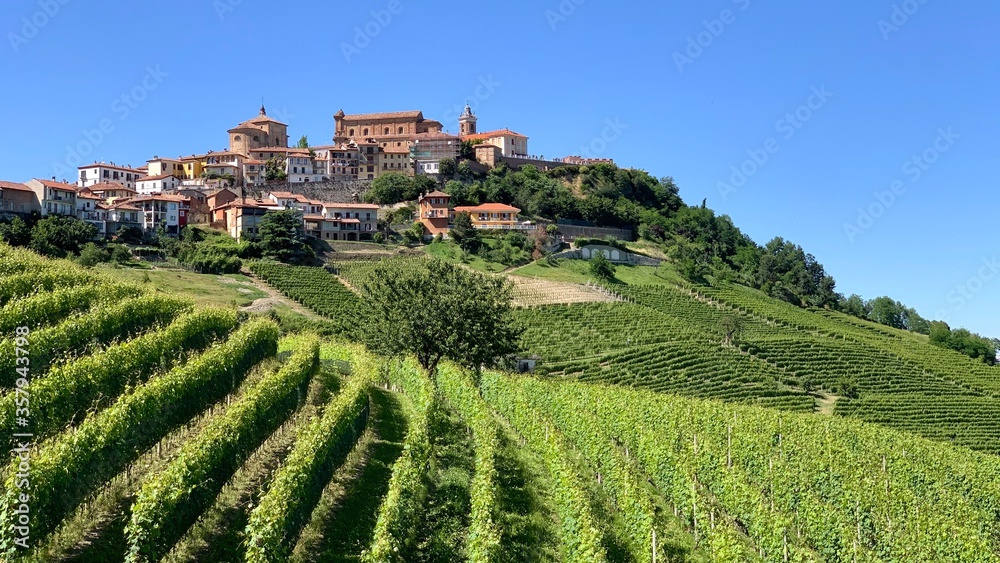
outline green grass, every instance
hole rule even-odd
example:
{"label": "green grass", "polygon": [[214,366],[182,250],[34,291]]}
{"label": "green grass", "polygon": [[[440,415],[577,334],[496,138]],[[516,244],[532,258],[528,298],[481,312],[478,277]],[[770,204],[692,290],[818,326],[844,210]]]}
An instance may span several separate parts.
{"label": "green grass", "polygon": [[[582,260],[558,259],[556,266],[550,265],[544,260],[540,260],[509,272],[521,276],[539,278],[553,281],[582,284],[595,279],[590,273],[588,261]],[[615,277],[618,282],[630,285],[669,285],[680,279],[675,269],[669,264],[664,264],[659,267],[643,266],[616,265]]]}
{"label": "green grass", "polygon": [[126,281],[143,283],[147,280],[158,291],[171,296],[192,299],[198,307],[223,306],[222,307],[247,305],[260,298],[267,297],[266,293],[256,287],[250,279],[240,274],[215,275],[194,273],[183,269],[165,268],[142,269],[120,268],[105,265],[96,269],[109,275]]}
{"label": "green grass", "polygon": [[[442,241],[433,243],[422,248],[427,254],[453,263],[462,264],[475,270],[485,273],[491,273],[500,272],[508,268],[508,266],[500,263],[489,261],[478,255],[468,253],[467,260],[463,262],[461,258],[462,254],[461,250],[455,242],[451,241]],[[499,245],[501,241],[494,239],[483,239],[484,245],[491,249]]]}

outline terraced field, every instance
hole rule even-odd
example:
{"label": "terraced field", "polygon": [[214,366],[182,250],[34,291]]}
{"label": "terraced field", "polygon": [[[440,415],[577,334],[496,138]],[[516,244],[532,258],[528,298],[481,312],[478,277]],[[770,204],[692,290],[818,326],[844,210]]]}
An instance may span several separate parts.
{"label": "terraced field", "polygon": [[[1000,458],[945,444],[989,397],[901,410],[906,394],[869,393],[836,406],[852,417],[894,416],[897,424],[917,422],[917,432],[952,425],[934,441],[849,418],[796,413],[735,402],[801,409],[814,398],[794,386],[799,375],[737,345],[721,346],[715,325],[726,304],[678,298],[687,290],[629,296],[633,302],[545,306],[523,310],[531,339],[546,345],[546,370],[604,382],[626,375],[616,386],[484,372],[477,388],[473,374],[448,363],[428,375],[413,362],[378,358],[348,341],[281,332],[272,321],[158,296],[61,262],[50,262],[0,246],[2,346],[14,345],[13,374],[0,395],[0,417],[23,435],[0,472],[0,549],[9,561],[346,561],[381,562],[926,561],[1000,561]],[[332,316],[354,311],[358,298],[324,270],[258,265],[261,277]],[[746,331],[779,340],[783,320],[746,314]],[[729,403],[677,396],[685,394],[728,399]],[[16,362],[37,350],[42,362]],[[931,394],[908,394],[913,405]],[[622,386],[658,387],[667,394]],[[809,338],[835,340],[814,330]]]}

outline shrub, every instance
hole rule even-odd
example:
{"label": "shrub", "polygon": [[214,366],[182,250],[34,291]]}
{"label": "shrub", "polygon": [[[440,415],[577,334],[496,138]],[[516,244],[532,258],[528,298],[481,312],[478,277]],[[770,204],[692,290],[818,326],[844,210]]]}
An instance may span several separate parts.
{"label": "shrub", "polygon": [[110,258],[110,254],[107,250],[100,247],[96,244],[91,242],[84,245],[80,252],[78,263],[85,267],[92,267],[100,263],[107,262]]}

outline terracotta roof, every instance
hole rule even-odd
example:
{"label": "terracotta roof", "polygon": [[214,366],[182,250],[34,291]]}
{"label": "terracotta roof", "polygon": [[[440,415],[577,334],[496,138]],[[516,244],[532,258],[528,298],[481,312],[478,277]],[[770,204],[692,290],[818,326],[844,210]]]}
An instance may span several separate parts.
{"label": "terracotta roof", "polygon": [[124,202],[119,204],[113,204],[108,208],[112,210],[141,211],[141,209]]}
{"label": "terracotta roof", "polygon": [[40,183],[44,186],[50,188],[76,192],[79,189],[76,185],[53,181],[49,180],[35,179],[36,181]]}
{"label": "terracotta roof", "polygon": [[14,182],[4,181],[0,181],[0,189],[5,189],[17,191],[26,191],[31,192],[32,190],[24,184]]}
{"label": "terracotta roof", "polygon": [[391,154],[406,154],[408,155],[410,151],[410,147],[407,145],[396,147],[394,146],[386,147],[382,149],[384,153]]}
{"label": "terracotta roof", "polygon": [[182,157],[175,158],[159,157],[151,159],[147,160],[147,163],[158,162],[182,162]]}
{"label": "terracotta roof", "polygon": [[327,220],[327,218],[322,215],[304,215],[303,218],[307,220]]}
{"label": "terracotta roof", "polygon": [[280,199],[294,199],[299,202],[304,203],[308,203],[310,200],[301,194],[296,194],[289,192],[269,192],[269,194],[275,198]]}
{"label": "terracotta roof", "polygon": [[478,206],[460,206],[454,208],[455,212],[481,213],[492,212],[508,212],[517,214],[521,211],[519,208],[499,203],[486,203]]}
{"label": "terracotta roof", "polygon": [[171,177],[178,179],[180,179],[171,174],[163,174],[156,176],[146,176],[138,179],[137,181],[152,181],[159,180]]}
{"label": "terracotta roof", "polygon": [[131,199],[130,202],[149,201],[159,200],[166,201],[185,202],[189,202],[191,198],[186,196],[162,194],[152,194],[148,195],[144,195]]}
{"label": "terracotta roof", "polygon": [[88,169],[97,167],[113,169],[130,172],[134,172],[139,170],[130,166],[125,166],[113,165],[108,163],[104,163],[94,162],[96,163],[77,167],[81,170],[84,169]]}
{"label": "terracotta roof", "polygon": [[400,112],[386,112],[376,113],[356,114],[344,115],[343,120],[361,121],[370,120],[395,119],[412,119],[423,120],[423,116],[421,111],[402,111]]}
{"label": "terracotta roof", "polygon": [[340,222],[345,223],[360,223],[360,220],[355,218],[343,218],[345,219],[340,219]]}
{"label": "terracotta roof", "polygon": [[450,195],[443,192],[439,190],[435,190],[435,191],[429,193],[422,197],[441,197],[450,198]]}
{"label": "terracotta roof", "polygon": [[135,193],[136,190],[126,187],[120,183],[114,182],[102,182],[91,186],[87,189],[93,192],[107,191],[114,190],[120,190]]}
{"label": "terracotta roof", "polygon": [[324,203],[324,207],[335,209],[339,208],[348,209],[366,209],[377,210],[379,206],[374,204],[351,203]]}
{"label": "terracotta roof", "polygon": [[461,140],[486,140],[506,136],[518,137],[527,139],[527,136],[517,133],[508,129],[503,129],[499,130],[462,136]]}
{"label": "terracotta roof", "polygon": [[88,199],[99,200],[104,199],[99,196],[92,194],[94,193],[88,193],[83,191],[79,191],[77,195],[78,199]]}

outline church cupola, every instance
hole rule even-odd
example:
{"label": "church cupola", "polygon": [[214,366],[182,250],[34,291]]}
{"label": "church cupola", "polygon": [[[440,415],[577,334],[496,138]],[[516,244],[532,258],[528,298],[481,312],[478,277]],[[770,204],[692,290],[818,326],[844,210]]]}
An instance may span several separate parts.
{"label": "church cupola", "polygon": [[460,135],[472,135],[477,133],[477,122],[478,118],[472,112],[471,107],[467,104],[462,115],[459,117],[459,126]]}

